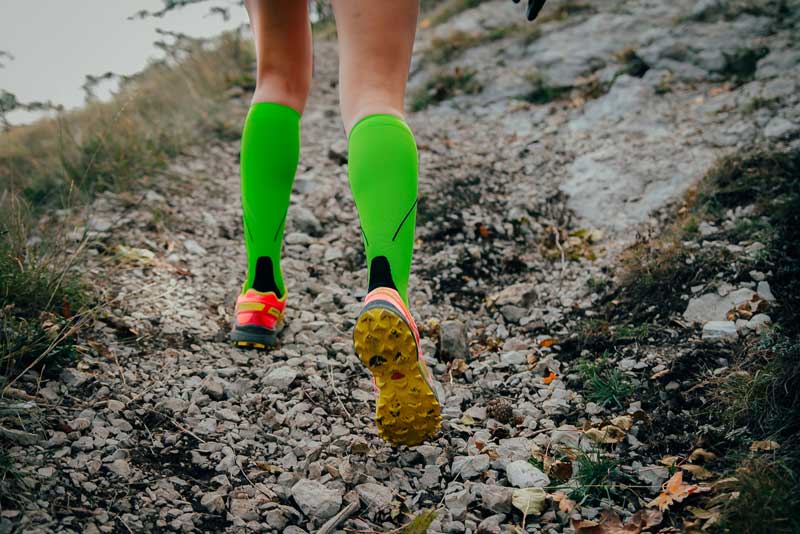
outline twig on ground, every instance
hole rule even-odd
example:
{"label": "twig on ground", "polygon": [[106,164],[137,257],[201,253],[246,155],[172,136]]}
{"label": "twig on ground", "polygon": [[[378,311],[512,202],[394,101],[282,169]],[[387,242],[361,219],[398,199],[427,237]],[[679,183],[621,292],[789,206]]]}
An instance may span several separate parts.
{"label": "twig on ground", "polygon": [[317,533],[318,534],[328,534],[335,530],[338,526],[350,517],[360,506],[360,500],[357,494],[351,491],[344,498],[349,501],[348,505],[344,508],[336,515],[321,526]]}
{"label": "twig on ground", "polygon": [[336,398],[344,412],[346,413],[349,419],[352,419],[352,416],[345,406],[342,400],[339,395],[338,391],[335,386],[334,382],[330,363],[328,363],[328,371],[330,383],[332,389]]}

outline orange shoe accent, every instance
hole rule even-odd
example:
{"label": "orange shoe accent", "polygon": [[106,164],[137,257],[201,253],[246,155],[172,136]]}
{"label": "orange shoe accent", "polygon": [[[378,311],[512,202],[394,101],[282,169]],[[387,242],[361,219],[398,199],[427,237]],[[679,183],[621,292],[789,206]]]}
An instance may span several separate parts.
{"label": "orange shoe accent", "polygon": [[251,325],[263,327],[274,331],[283,318],[286,302],[286,293],[280,300],[274,292],[261,293],[253,289],[249,289],[243,294],[237,297],[235,313],[236,319],[236,326],[244,326]]}

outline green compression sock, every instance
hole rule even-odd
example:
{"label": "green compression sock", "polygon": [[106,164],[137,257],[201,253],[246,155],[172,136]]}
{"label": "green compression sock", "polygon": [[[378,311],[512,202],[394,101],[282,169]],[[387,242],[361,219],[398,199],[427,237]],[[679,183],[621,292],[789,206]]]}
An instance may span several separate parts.
{"label": "green compression sock", "polygon": [[275,291],[279,299],[286,293],[280,265],[280,256],[286,216],[291,192],[299,157],[300,134],[300,115],[296,110],[280,104],[260,102],[252,105],[245,120],[241,145],[241,187],[244,229],[248,263],[247,278],[241,291],[252,288],[260,292]]}
{"label": "green compression sock", "polygon": [[364,241],[368,265],[370,291],[377,287],[391,287],[397,290],[404,301],[408,303],[407,291],[413,247],[417,201],[418,161],[416,144],[412,133],[404,121],[394,115],[376,114],[361,119],[351,131],[349,138],[348,171],[350,184],[358,212]]}

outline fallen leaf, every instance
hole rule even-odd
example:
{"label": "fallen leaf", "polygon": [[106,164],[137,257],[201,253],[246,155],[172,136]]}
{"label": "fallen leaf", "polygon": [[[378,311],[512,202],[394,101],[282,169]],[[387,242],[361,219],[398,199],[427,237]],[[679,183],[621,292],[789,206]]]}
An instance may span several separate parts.
{"label": "fallen leaf", "polygon": [[484,225],[480,225],[479,228],[479,232],[482,238],[489,238],[490,233],[489,229]]}
{"label": "fallen leaf", "polygon": [[677,456],[672,455],[668,455],[663,457],[659,460],[660,465],[661,464],[669,467],[675,465],[681,459]]}
{"label": "fallen leaf", "polygon": [[551,347],[557,343],[557,338],[550,337],[540,340],[538,345],[542,348],[547,348]]}
{"label": "fallen leaf", "polygon": [[677,471],[662,487],[663,491],[646,506],[649,507],[656,507],[663,512],[674,502],[680,502],[690,495],[696,493],[710,491],[710,487],[686,484],[683,481],[683,471]]}
{"label": "fallen leaf", "polygon": [[571,462],[563,461],[553,461],[546,465],[546,474],[550,477],[560,481],[567,481],[571,478],[573,471],[573,466]]}
{"label": "fallen leaf", "polygon": [[695,463],[699,458],[703,461],[710,461],[716,458],[715,454],[705,450],[701,448],[697,448],[689,456],[687,460],[688,462]]}
{"label": "fallen leaf", "polygon": [[706,480],[713,477],[713,473],[706,469],[701,466],[692,464],[684,464],[678,467],[682,469],[691,473],[696,479],[701,480]]}
{"label": "fallen leaf", "polygon": [[256,461],[255,464],[257,468],[263,471],[267,472],[271,474],[279,474],[284,472],[284,469],[279,466],[273,465],[263,461]]}
{"label": "fallen leaf", "polygon": [[712,483],[712,487],[716,490],[722,488],[730,488],[738,485],[739,481],[737,477],[730,477],[717,480]]}
{"label": "fallen leaf", "polygon": [[470,426],[474,425],[476,421],[473,417],[467,414],[464,414],[460,420],[461,423],[465,425]]}
{"label": "fallen leaf", "polygon": [[515,490],[512,495],[512,502],[513,506],[520,510],[524,515],[540,515],[544,508],[547,496],[545,490],[541,488],[524,488]]}
{"label": "fallen leaf", "polygon": [[669,373],[670,369],[664,369],[662,370],[657,372],[650,376],[650,380],[654,380]]}
{"label": "fallen leaf", "polygon": [[659,525],[663,519],[662,511],[642,509],[633,514],[625,524],[635,525],[641,529],[647,529]]}
{"label": "fallen leaf", "polygon": [[625,431],[613,425],[607,425],[601,429],[593,428],[585,431],[584,435],[590,439],[598,443],[613,444],[622,442],[625,438]]}
{"label": "fallen leaf", "polygon": [[450,364],[450,371],[455,374],[464,374],[469,368],[468,364],[462,359],[454,359]]}
{"label": "fallen leaf", "polygon": [[714,516],[714,512],[713,512],[696,507],[689,506],[685,509],[688,511],[695,517],[702,519],[708,519]]}
{"label": "fallen leaf", "polygon": [[572,526],[575,531],[575,534],[603,534],[598,528],[599,526],[599,522],[593,520],[579,519],[572,519]]}
{"label": "fallen leaf", "polygon": [[550,384],[552,382],[556,379],[556,377],[555,373],[551,371],[548,376],[547,376],[543,378],[543,382],[546,384]]}
{"label": "fallen leaf", "polygon": [[662,492],[645,506],[650,507],[657,507],[660,512],[666,511],[670,507],[673,502],[672,498],[667,492]]}
{"label": "fallen leaf", "polygon": [[780,446],[777,442],[770,440],[763,440],[761,441],[755,441],[751,443],[750,450],[754,452],[757,451],[769,451],[778,449]]}
{"label": "fallen leaf", "polygon": [[631,429],[633,425],[633,417],[627,415],[619,416],[614,418],[609,422],[613,425],[621,429],[626,431]]}
{"label": "fallen leaf", "polygon": [[130,261],[144,263],[150,263],[155,257],[155,252],[142,248],[128,247],[121,244],[116,247],[115,251],[118,257]]}
{"label": "fallen leaf", "polygon": [[552,494],[551,497],[553,501],[559,503],[559,510],[565,513],[569,513],[573,510],[577,503],[577,502],[568,498],[564,492],[559,491]]}

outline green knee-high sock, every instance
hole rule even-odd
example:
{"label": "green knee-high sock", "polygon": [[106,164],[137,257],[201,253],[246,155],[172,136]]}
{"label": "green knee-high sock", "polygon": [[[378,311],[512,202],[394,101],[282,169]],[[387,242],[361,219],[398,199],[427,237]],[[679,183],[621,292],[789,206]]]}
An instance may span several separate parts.
{"label": "green knee-high sock", "polygon": [[351,131],[349,138],[348,171],[350,184],[358,212],[366,251],[369,275],[369,290],[382,286],[395,288],[406,303],[415,227],[418,177],[418,160],[416,144],[412,133],[404,121],[393,115],[378,114],[368,116],[360,120]]}
{"label": "green knee-high sock", "polygon": [[280,256],[286,216],[291,192],[299,157],[300,135],[300,115],[296,110],[280,104],[261,102],[251,106],[244,124],[241,147],[241,186],[244,229],[248,263],[247,279],[244,284],[242,291],[252,288],[261,292],[275,291],[279,298],[286,294],[280,264]]}

